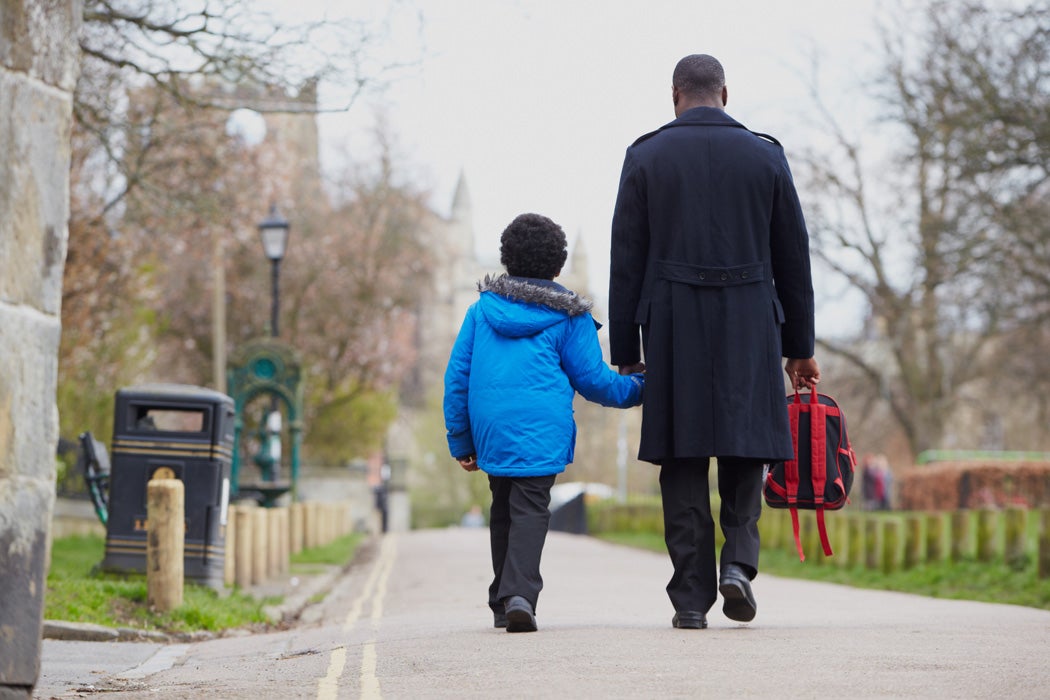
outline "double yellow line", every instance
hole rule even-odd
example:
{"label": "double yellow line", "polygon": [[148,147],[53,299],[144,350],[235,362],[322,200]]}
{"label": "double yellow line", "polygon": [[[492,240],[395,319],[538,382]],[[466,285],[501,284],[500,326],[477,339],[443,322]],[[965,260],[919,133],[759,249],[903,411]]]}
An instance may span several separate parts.
{"label": "double yellow line", "polygon": [[[381,698],[381,689],[376,673],[377,661],[376,648],[376,638],[383,609],[383,604],[391,571],[396,557],[396,535],[389,534],[384,537],[378,558],[360,594],[354,601],[342,625],[342,633],[348,633],[361,618],[366,602],[371,602],[370,624],[372,637],[363,645],[359,681],[361,698],[374,699]],[[338,696],[338,683],[343,673],[347,658],[347,647],[341,646],[333,649],[325,677],[320,680],[318,688],[318,700],[336,700]]]}

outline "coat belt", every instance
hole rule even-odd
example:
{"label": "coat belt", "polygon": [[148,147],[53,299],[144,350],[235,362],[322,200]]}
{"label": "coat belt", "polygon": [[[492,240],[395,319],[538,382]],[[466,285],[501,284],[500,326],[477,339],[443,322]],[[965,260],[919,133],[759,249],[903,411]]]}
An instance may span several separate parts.
{"label": "coat belt", "polygon": [[668,261],[656,261],[657,276],[664,280],[698,286],[723,287],[745,285],[760,282],[765,279],[765,263],[757,263],[727,267],[708,267]]}

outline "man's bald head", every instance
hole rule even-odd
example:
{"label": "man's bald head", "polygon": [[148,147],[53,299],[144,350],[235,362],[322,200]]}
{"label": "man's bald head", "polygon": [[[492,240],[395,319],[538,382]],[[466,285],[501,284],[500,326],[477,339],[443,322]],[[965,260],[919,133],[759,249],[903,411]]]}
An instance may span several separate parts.
{"label": "man's bald head", "polygon": [[672,86],[676,109],[676,114],[695,106],[712,106],[721,107],[725,105],[726,97],[725,73],[721,63],[712,56],[705,54],[694,54],[682,58],[675,67],[672,79]]}

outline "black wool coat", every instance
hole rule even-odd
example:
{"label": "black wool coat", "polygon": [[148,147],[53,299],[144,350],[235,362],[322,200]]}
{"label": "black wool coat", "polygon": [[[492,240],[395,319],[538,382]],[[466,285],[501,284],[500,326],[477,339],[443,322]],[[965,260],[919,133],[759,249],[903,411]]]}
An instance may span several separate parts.
{"label": "black wool coat", "polygon": [[640,361],[639,334],[647,368],[639,459],[657,463],[667,458],[734,456],[772,461],[792,458],[793,452],[787,417],[782,357],[811,358],[814,350],[814,306],[807,229],[782,146],[772,139],[750,132],[720,109],[698,106],[660,129],[640,138],[626,152],[612,226],[609,308],[611,359],[616,366]]}

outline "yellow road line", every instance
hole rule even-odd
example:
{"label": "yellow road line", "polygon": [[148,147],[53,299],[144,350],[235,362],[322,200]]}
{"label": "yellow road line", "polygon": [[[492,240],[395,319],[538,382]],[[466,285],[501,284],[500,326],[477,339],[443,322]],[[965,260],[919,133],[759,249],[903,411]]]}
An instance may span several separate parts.
{"label": "yellow road line", "polygon": [[[396,555],[396,536],[388,534],[383,539],[378,559],[372,569],[358,597],[354,600],[342,625],[342,631],[347,634],[361,617],[366,603],[371,602],[371,614],[372,632],[371,639],[363,645],[360,677],[360,697],[370,700],[377,700],[382,697],[377,674],[376,633],[382,614],[384,598]],[[344,645],[333,649],[325,677],[319,681],[317,700],[334,700],[338,697],[339,683],[347,660],[347,650]]]}
{"label": "yellow road line", "polygon": [[347,654],[345,647],[337,647],[332,653],[326,676],[320,681],[318,691],[318,700],[337,700],[338,682],[344,668]]}
{"label": "yellow road line", "polygon": [[375,642],[372,641],[364,645],[362,652],[362,667],[360,681],[361,693],[360,698],[370,700],[377,700],[382,697],[380,687],[376,673],[377,658],[375,646]]}

